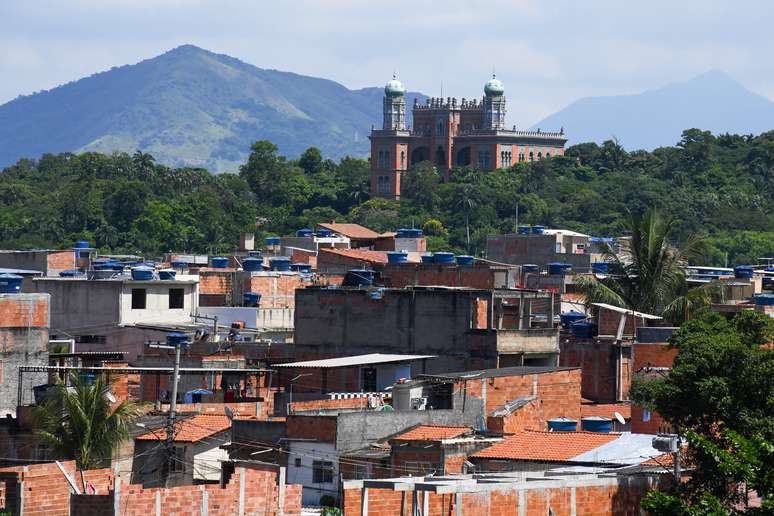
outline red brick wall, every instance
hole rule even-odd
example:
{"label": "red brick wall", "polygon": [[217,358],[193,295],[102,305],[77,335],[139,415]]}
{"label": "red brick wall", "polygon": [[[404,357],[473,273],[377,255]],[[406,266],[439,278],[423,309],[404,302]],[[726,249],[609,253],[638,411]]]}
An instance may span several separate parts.
{"label": "red brick wall", "polygon": [[[209,514],[215,516],[233,515],[238,512],[240,489],[240,466],[235,471],[223,489],[217,484],[183,486],[168,489],[160,488],[145,489],[139,484],[122,483],[120,491],[121,516],[147,516],[155,514],[156,496],[160,492],[161,514],[197,514],[201,511],[203,495],[207,493]],[[5,486],[24,479],[24,514],[34,516],[70,516],[70,496],[68,483],[54,462],[32,466],[0,469],[0,482]],[[271,465],[247,464],[244,468],[245,513],[275,515],[278,507],[278,471]],[[114,478],[111,469],[84,471],[85,479],[97,488],[98,495],[91,497],[81,496],[75,502],[79,516],[104,516],[113,514]],[[301,513],[301,485],[287,485],[285,489],[285,515],[297,515]],[[74,462],[63,463],[65,468],[81,489],[80,474],[75,474]]]}
{"label": "red brick wall", "polygon": [[295,413],[305,411],[327,410],[345,408],[364,408],[368,407],[368,398],[364,397],[356,398],[329,399],[315,400],[300,401],[291,403],[291,412]]}
{"label": "red brick wall", "polygon": [[64,270],[70,270],[76,268],[75,254],[75,250],[65,250],[63,251],[59,251],[49,252],[47,255],[47,269],[48,267],[47,275],[54,276]]}
{"label": "red brick wall", "polygon": [[664,367],[671,368],[678,353],[677,348],[670,348],[668,343],[635,343],[633,346],[633,362],[634,360],[633,370],[638,371],[646,367]]}
{"label": "red brick wall", "polygon": [[[562,416],[579,420],[581,407],[580,379],[581,371],[575,370],[537,374],[537,399],[529,405],[518,410],[501,421],[496,421],[503,418],[488,418],[488,423],[494,425],[493,430],[512,431],[519,431],[527,429],[547,430],[547,420]],[[481,383],[486,381],[486,411],[489,415],[496,409],[517,398],[532,395],[533,375],[522,375],[479,380],[468,380],[467,385],[468,396],[482,397],[483,391]]]}
{"label": "red brick wall", "polygon": [[288,438],[309,439],[315,439],[325,442],[335,442],[337,434],[337,416],[315,416],[289,415],[286,420]]}
{"label": "red brick wall", "polygon": [[315,269],[317,265],[317,257],[316,252],[297,248],[292,250],[291,263],[299,263],[310,264]]}
{"label": "red brick wall", "polygon": [[280,274],[280,275],[262,276],[249,276],[241,287],[244,292],[256,292],[262,295],[260,304],[261,308],[294,308],[295,304],[295,291],[312,283],[304,280],[300,274]]}
{"label": "red brick wall", "polygon": [[[634,343],[633,348],[633,370],[636,372],[648,367],[664,367],[671,368],[678,353],[677,349],[669,347],[668,343]],[[670,425],[656,412],[651,410],[649,421],[644,421],[645,412],[644,407],[637,405],[632,405],[632,432],[639,433],[655,434],[673,431]]]}
{"label": "red brick wall", "polygon": [[199,271],[199,302],[200,306],[226,306],[232,295],[232,287],[235,269],[224,269],[202,268]]}
{"label": "red brick wall", "polygon": [[[620,479],[619,484],[608,484],[602,481],[597,485],[575,485],[575,505],[573,510],[571,486],[548,488],[533,487],[526,489],[524,500],[525,504],[521,513],[519,492],[516,488],[505,485],[500,488],[474,493],[463,493],[461,497],[462,513],[466,516],[482,516],[523,514],[527,516],[545,516],[551,510],[558,516],[574,514],[590,516],[640,515],[639,501],[650,486],[647,478]],[[397,516],[412,513],[412,492],[406,492],[369,488],[368,493],[368,516]],[[418,506],[424,505],[424,495],[428,497],[429,516],[444,516],[456,514],[457,499],[455,494],[439,494],[425,491],[418,493]],[[362,489],[344,488],[344,514],[361,514]]]}
{"label": "red brick wall", "polygon": [[8,295],[0,295],[0,328],[12,328],[45,327],[49,326],[49,304],[47,295],[21,294],[10,294]]}
{"label": "red brick wall", "polygon": [[[618,312],[600,308],[598,314],[597,320],[599,335],[616,335],[622,314]],[[627,315],[623,335],[630,336],[634,336],[636,327],[646,326],[644,319]]]}
{"label": "red brick wall", "polygon": [[[580,367],[582,371],[582,396],[595,401],[603,402],[616,401],[616,363],[618,359],[618,351],[611,340],[578,339],[564,336],[560,341],[559,365],[565,367]],[[622,376],[624,399],[628,399],[628,392],[631,379],[631,359],[624,357],[622,361]]]}
{"label": "red brick wall", "polygon": [[404,264],[400,265],[389,265],[385,267],[382,274],[386,287],[401,288],[412,285],[429,285],[452,286],[486,289],[494,288],[494,274],[491,269],[485,266],[465,267],[417,264]]}

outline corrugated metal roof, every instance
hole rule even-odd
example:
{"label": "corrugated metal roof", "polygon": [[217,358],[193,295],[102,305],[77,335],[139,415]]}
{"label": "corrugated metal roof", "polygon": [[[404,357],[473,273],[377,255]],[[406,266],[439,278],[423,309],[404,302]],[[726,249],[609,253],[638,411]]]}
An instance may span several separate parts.
{"label": "corrugated metal roof", "polygon": [[375,353],[370,354],[315,360],[295,362],[291,363],[277,364],[273,366],[278,368],[282,367],[286,368],[290,367],[311,368],[331,368],[375,364],[401,362],[432,358],[436,358],[436,355],[421,355],[387,354]]}
{"label": "corrugated metal roof", "polygon": [[626,465],[637,464],[644,462],[655,457],[659,457],[663,453],[652,447],[652,441],[654,436],[650,434],[642,434],[622,433],[616,439],[573,457],[569,460],[575,462],[606,463]]}
{"label": "corrugated metal roof", "polygon": [[657,320],[661,320],[661,317],[650,314],[643,313],[628,309],[619,307],[612,305],[604,303],[591,303],[592,305],[609,310],[637,317],[641,317],[645,319]]}

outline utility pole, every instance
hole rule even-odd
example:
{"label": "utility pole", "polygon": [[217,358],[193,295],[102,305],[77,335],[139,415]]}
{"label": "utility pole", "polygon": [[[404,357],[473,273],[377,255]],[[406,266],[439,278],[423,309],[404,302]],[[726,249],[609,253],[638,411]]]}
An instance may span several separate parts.
{"label": "utility pole", "polygon": [[167,430],[166,449],[167,455],[164,470],[164,486],[169,487],[170,474],[173,468],[173,463],[175,459],[174,454],[174,435],[178,386],[182,342],[176,342],[175,347],[175,359],[172,382],[172,390],[167,425]]}
{"label": "utility pole", "polygon": [[676,489],[680,491],[681,483],[681,439],[678,433],[676,439],[676,448],[674,454],[674,473],[676,485]]}

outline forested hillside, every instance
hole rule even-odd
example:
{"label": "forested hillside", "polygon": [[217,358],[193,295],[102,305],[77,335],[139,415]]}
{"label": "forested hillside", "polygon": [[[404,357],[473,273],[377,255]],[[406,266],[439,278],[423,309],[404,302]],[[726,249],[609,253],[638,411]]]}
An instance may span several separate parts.
{"label": "forested hillside", "polygon": [[324,160],[317,149],[310,148],[294,161],[280,156],[275,145],[265,141],[255,143],[239,174],[214,175],[203,169],[171,168],[155,163],[150,155],[141,153],[105,155],[97,153],[46,155],[37,161],[24,160],[0,172],[0,246],[7,248],[40,246],[67,247],[76,239],[89,239],[106,251],[157,253],[169,250],[199,252],[232,250],[241,231],[254,231],[260,236],[286,234],[321,221],[354,221],[381,231],[411,226],[424,228],[432,248],[483,254],[486,235],[515,231],[518,224],[536,224],[576,230],[599,236],[619,236],[626,211],[640,212],[653,205],[680,222],[678,235],[705,234],[709,244],[704,263],[719,265],[755,262],[758,257],[774,255],[774,131],[757,136],[714,135],[697,130],[688,130],[677,146],[630,153],[613,141],[569,147],[565,156],[486,173],[470,168],[454,169],[450,183],[443,184],[434,168],[427,163],[418,164],[404,176],[402,202],[368,199],[368,163],[360,159]]}

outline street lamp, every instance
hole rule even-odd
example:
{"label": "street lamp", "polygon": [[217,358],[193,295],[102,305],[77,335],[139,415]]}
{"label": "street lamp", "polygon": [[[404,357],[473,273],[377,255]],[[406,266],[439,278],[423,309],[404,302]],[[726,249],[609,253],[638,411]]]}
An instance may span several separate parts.
{"label": "street lamp", "polygon": [[312,376],[312,373],[304,373],[296,376],[290,380],[289,398],[289,402],[287,408],[287,414],[290,415],[293,396],[293,388],[294,382],[300,378],[307,376]]}

